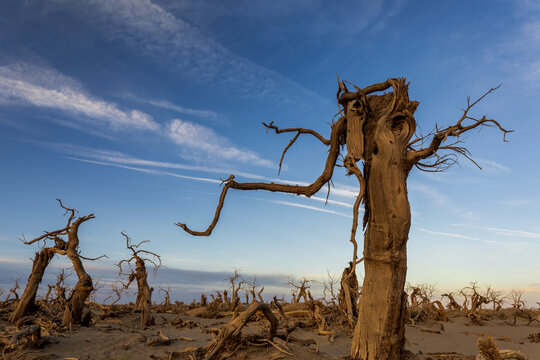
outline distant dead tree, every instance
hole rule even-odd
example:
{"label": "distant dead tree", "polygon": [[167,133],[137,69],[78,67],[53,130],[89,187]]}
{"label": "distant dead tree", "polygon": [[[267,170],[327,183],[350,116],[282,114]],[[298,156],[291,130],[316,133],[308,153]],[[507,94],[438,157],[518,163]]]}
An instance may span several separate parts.
{"label": "distant dead tree", "polygon": [[[78,248],[79,244],[78,231],[81,224],[87,221],[95,218],[94,214],[79,217],[75,219],[77,210],[65,207],[61,200],[57,199],[60,205],[65,211],[64,216],[69,214],[68,220],[66,226],[57,230],[46,232],[42,235],[32,240],[26,241],[23,236],[22,242],[28,245],[43,241],[42,248],[36,254],[33,261],[32,271],[29,277],[23,296],[9,319],[11,323],[15,323],[23,316],[32,310],[39,285],[42,280],[45,270],[55,254],[65,255],[69,258],[79,279],[69,298],[65,301],[65,309],[62,324],[67,325],[71,323],[79,323],[81,320],[85,302],[89,295],[93,289],[92,279],[86,272],[82,263],[81,259],[94,260],[98,259],[89,259],[80,255]],[[54,241],[54,246],[46,247],[48,241]]]}
{"label": "distant dead tree", "polygon": [[14,279],[14,284],[13,288],[11,288],[5,300],[6,301],[8,301],[10,298],[13,293],[13,299],[14,301],[18,301],[19,299],[19,295],[17,291],[20,289],[19,280],[21,279],[19,278],[15,280]]}
{"label": "distant dead tree", "polygon": [[[177,222],[178,226],[191,235],[200,236],[209,236],[217,224],[229,189],[246,190],[261,190],[296,194],[311,197],[328,184],[329,191],[335,165],[347,168],[347,175],[354,175],[361,187],[353,207],[353,221],[350,240],[353,246],[352,269],[363,259],[365,272],[350,357],[363,360],[386,359],[391,360],[403,358],[404,346],[406,295],[404,291],[407,265],[406,248],[411,220],[411,216],[407,193],[407,178],[413,167],[426,171],[436,172],[444,170],[456,162],[459,154],[471,160],[469,151],[463,147],[461,135],[482,127],[496,127],[505,134],[510,133],[493,119],[472,117],[470,110],[487,95],[497,88],[492,89],[473,102],[468,99],[466,108],[456,123],[445,128],[438,128],[425,135],[417,135],[417,124],[413,115],[419,103],[408,99],[408,84],[404,78],[393,78],[381,83],[374,84],[362,89],[354,85],[355,91],[349,91],[345,81],[338,80],[337,104],[339,111],[339,119],[331,124],[330,138],[326,138],[314,130],[301,128],[280,129],[272,123],[263,125],[277,134],[284,133],[295,134],[283,151],[280,162],[280,169],[285,154],[301,135],[311,135],[328,148],[328,154],[322,174],[312,183],[306,186],[286,184],[256,182],[238,183],[233,175],[223,181],[223,187],[213,219],[205,231],[192,231],[185,223]],[[363,258],[358,258],[356,235],[360,203],[364,203],[363,227],[365,231]],[[389,90],[393,91],[379,95],[373,93]],[[345,147],[347,152],[340,158]],[[363,169],[358,166],[360,161]]]}
{"label": "distant dead tree", "polygon": [[[134,279],[137,283],[137,294],[135,306],[135,310],[141,310],[141,328],[144,328],[152,323],[151,308],[151,298],[153,290],[148,284],[147,280],[148,274],[146,267],[145,262],[151,263],[154,267],[154,274],[162,265],[160,256],[152,252],[146,250],[138,249],[138,247],[150,241],[145,240],[136,245],[132,244],[130,238],[124,232],[120,233],[125,237],[127,249],[131,251],[131,257],[126,260],[121,260],[117,265],[120,270],[120,275],[128,276],[128,283],[123,286],[127,289]],[[123,264],[128,264],[129,268],[129,272],[127,274],[122,267]],[[130,266],[132,261],[135,261],[135,271]]]}
{"label": "distant dead tree", "polygon": [[510,295],[512,299],[512,308],[520,310],[525,308],[525,303],[522,299],[523,294],[525,290],[519,289],[512,289]]}
{"label": "distant dead tree", "polygon": [[308,290],[312,286],[307,284],[313,281],[305,277],[304,276],[301,280],[297,281],[293,278],[288,278],[288,285],[292,287],[295,290],[292,290],[292,303],[299,303],[302,297],[304,300],[304,302],[308,302]]}
{"label": "distant dead tree", "polygon": [[[241,269],[235,269],[233,275],[226,279],[224,280],[228,280],[231,284],[231,291],[230,310],[234,310],[241,302],[238,293],[242,288],[245,282],[241,279],[240,270]],[[226,304],[229,300],[225,300]]]}

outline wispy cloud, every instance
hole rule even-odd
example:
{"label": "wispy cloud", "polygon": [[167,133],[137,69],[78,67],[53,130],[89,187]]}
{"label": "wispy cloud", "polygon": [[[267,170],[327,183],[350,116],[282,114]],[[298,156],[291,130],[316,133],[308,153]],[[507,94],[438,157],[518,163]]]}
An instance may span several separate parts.
{"label": "wispy cloud", "polygon": [[413,183],[408,183],[407,188],[413,193],[418,193],[422,195],[435,203],[435,204],[440,205],[444,204],[448,202],[448,197],[443,193],[431,186],[423,184]]}
{"label": "wispy cloud", "polygon": [[505,247],[509,250],[514,250],[512,251],[521,250],[529,247],[535,244],[522,242],[516,243],[518,242],[507,242],[483,239],[471,236],[453,233],[432,231],[424,228],[417,228],[416,230],[426,233],[443,237],[448,237],[457,238],[479,242],[487,244],[501,246]]}
{"label": "wispy cloud", "polygon": [[195,151],[190,154],[196,157],[203,155],[212,159],[217,159],[232,160],[272,168],[277,166],[271,161],[263,158],[253,151],[239,148],[231,144],[228,139],[216,134],[213,130],[208,127],[183,120],[176,119],[168,124],[168,136],[176,143],[186,147]]}
{"label": "wispy cloud", "polygon": [[150,115],[138,110],[123,111],[116,105],[91,95],[84,91],[81,85],[74,80],[52,69],[44,67],[39,67],[24,63],[16,63],[9,66],[0,66],[0,99],[3,104],[10,104],[27,105],[63,111],[73,115],[69,120],[53,119],[59,124],[95,134],[96,127],[102,130],[104,126],[115,131],[126,131],[134,129],[150,131],[158,135],[166,137],[184,148],[184,153],[198,158],[202,155],[209,159],[227,160],[267,167],[276,167],[273,162],[263,158],[253,151],[236,147],[227,138],[217,135],[211,128],[190,122],[177,119],[171,121],[164,130]]}
{"label": "wispy cloud", "polygon": [[79,116],[73,117],[74,121],[83,121],[88,123],[90,118],[106,125],[115,130],[126,129],[139,129],[157,131],[160,127],[149,114],[136,110],[122,110],[116,105],[93,96],[85,92],[80,85],[73,80],[49,68],[39,67],[24,63],[17,63],[6,66],[0,66],[0,98],[3,103],[22,104],[29,104],[37,107],[53,109],[69,112]]}
{"label": "wispy cloud", "polygon": [[196,81],[213,85],[223,85],[245,96],[271,99],[280,103],[331,104],[330,99],[325,99],[316,93],[305,89],[297,83],[273,71],[235,54],[213,39],[201,32],[194,26],[149,0],[91,0],[79,6],[70,3],[70,7],[76,7],[86,21],[93,21],[96,30],[101,32],[103,36],[113,41],[118,41],[133,49],[135,53],[149,58],[186,77],[190,77]]}
{"label": "wispy cloud", "polygon": [[220,184],[222,182],[215,179],[212,179],[200,177],[189,176],[176,173],[152,169],[143,168],[112,163],[90,160],[75,158],[67,157],[70,159],[83,162],[101,165],[122,168],[140,172],[159,175],[165,175],[185,179],[207,182]]}
{"label": "wispy cloud", "polygon": [[416,230],[426,233],[442,236],[449,237],[459,238],[464,239],[478,241],[487,242],[489,241],[484,241],[478,238],[466,235],[458,234],[455,233],[441,232],[432,231],[424,228],[417,228]]}
{"label": "wispy cloud", "polygon": [[481,226],[477,227],[461,224],[454,223],[452,226],[461,227],[471,228],[490,232],[499,235],[514,237],[519,237],[536,239],[540,239],[540,233],[538,233],[522,230],[505,229],[496,227],[483,227]]}
{"label": "wispy cloud", "polygon": [[66,154],[107,162],[126,165],[132,165],[153,167],[171,169],[196,171],[220,174],[227,175],[234,174],[238,176],[259,180],[263,180],[266,178],[256,174],[239,171],[232,169],[185,164],[176,162],[170,162],[142,159],[118,151],[114,151],[103,149],[98,149],[80,146],[71,144],[29,140],[29,142]]}
{"label": "wispy cloud", "polygon": [[320,212],[328,213],[348,218],[352,218],[352,215],[345,214],[337,211],[326,209],[308,205],[285,201],[277,200],[273,200],[261,199],[259,200],[267,201],[272,203],[301,208]]}
{"label": "wispy cloud", "polygon": [[[29,142],[41,146],[69,155],[68,158],[74,160],[98,165],[111,166],[147,173],[170,176],[202,181],[220,183],[220,181],[206,178],[183,175],[174,172],[149,169],[146,167],[168,169],[183,170],[212,173],[227,175],[233,174],[242,177],[259,181],[265,181],[289,184],[307,185],[310,183],[283,179],[270,178],[256,174],[239,171],[232,169],[209,167],[143,159],[135,157],[121,152],[102,149],[97,149],[70,144],[30,140]],[[337,195],[351,200],[356,198],[358,190],[353,186],[335,183],[336,188],[332,188],[331,195]],[[320,196],[312,196],[309,199],[319,202],[328,202],[328,204],[336,205],[348,208],[353,208],[352,202],[339,201]]]}
{"label": "wispy cloud", "polygon": [[[324,202],[330,204],[337,205],[349,208],[353,208],[353,204],[340,201],[333,200],[331,199],[327,199],[322,197],[312,196],[311,199],[317,201]],[[363,209],[360,209],[360,211],[363,211]]]}
{"label": "wispy cloud", "polygon": [[214,111],[202,109],[195,109],[178,105],[167,100],[159,99],[145,99],[132,94],[128,94],[121,96],[127,99],[136,101],[140,103],[148,104],[156,107],[172,111],[178,113],[209,120],[213,122],[227,123],[229,122],[224,115],[218,113]]}
{"label": "wispy cloud", "polygon": [[506,236],[512,236],[530,238],[536,239],[540,239],[540,233],[536,233],[520,230],[512,230],[493,227],[486,227],[484,229],[493,233]]}
{"label": "wispy cloud", "polygon": [[500,171],[509,172],[512,170],[511,169],[495,161],[478,158],[473,159],[485,170],[493,170]]}

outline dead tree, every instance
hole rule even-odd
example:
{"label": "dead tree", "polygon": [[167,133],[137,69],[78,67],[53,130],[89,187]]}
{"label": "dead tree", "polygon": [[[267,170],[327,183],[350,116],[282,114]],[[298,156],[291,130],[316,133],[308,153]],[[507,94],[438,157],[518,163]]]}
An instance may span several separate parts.
{"label": "dead tree", "polygon": [[295,289],[296,289],[296,291],[292,291],[293,299],[292,303],[299,303],[302,297],[303,299],[304,297],[304,302],[308,303],[308,290],[311,286],[306,284],[308,284],[313,281],[304,277],[298,282],[296,282],[293,278],[289,278],[288,281],[288,285],[289,285]]}
{"label": "dead tree", "polygon": [[[79,276],[79,280],[67,304],[66,311],[64,315],[63,326],[73,322],[78,323],[81,319],[85,301],[93,288],[91,278],[85,271],[78,252],[78,228],[84,222],[94,218],[92,214],[75,219],[76,210],[67,208],[62,204],[61,200],[57,199],[60,205],[65,211],[64,215],[69,214],[67,225],[60,229],[47,232],[33,240],[27,241],[23,238],[22,242],[28,245],[44,241],[41,250],[34,256],[32,271],[30,275],[23,295],[9,319],[11,323],[15,323],[23,316],[32,310],[35,306],[35,299],[38,288],[41,282],[46,268],[52,259],[56,254],[67,255],[73,264],[75,270]],[[46,247],[48,241],[54,241],[54,246]],[[61,238],[67,236],[67,241]]]}
{"label": "dead tree", "polygon": [[11,288],[5,300],[7,302],[10,298],[13,293],[13,299],[14,301],[18,301],[19,299],[19,295],[17,292],[20,288],[19,282],[20,278],[19,278],[14,281],[15,283],[13,287],[14,288]]}
{"label": "dead tree", "polygon": [[229,310],[234,310],[241,302],[238,293],[242,288],[242,287],[245,283],[244,279],[239,281],[240,278],[241,280],[240,270],[235,268],[234,273],[234,274],[227,279],[231,284],[231,297],[230,306]]}
{"label": "dead tree", "polygon": [[[359,263],[356,236],[359,207],[364,202],[364,213],[363,226],[365,230],[363,255],[365,274],[359,306],[359,312],[350,354],[352,359],[401,359],[404,348],[404,342],[406,296],[404,290],[407,264],[406,259],[406,248],[411,220],[407,191],[407,177],[413,167],[426,171],[441,171],[454,164],[459,154],[470,159],[469,151],[461,145],[462,141],[461,135],[471,130],[486,126],[496,127],[506,135],[509,131],[503,128],[493,119],[473,117],[469,112],[476,104],[495,89],[491,90],[472,103],[468,100],[467,107],[456,123],[445,128],[438,128],[424,136],[416,136],[416,122],[413,115],[419,102],[409,100],[407,83],[404,78],[392,79],[361,89],[353,85],[356,91],[349,91],[343,81],[338,81],[337,102],[340,116],[336,122],[332,123],[330,137],[326,138],[314,130],[301,128],[280,129],[272,123],[263,125],[277,133],[291,133],[295,134],[282,153],[280,168],[285,154],[301,135],[312,135],[329,149],[324,169],[319,177],[307,186],[257,182],[242,183],[235,181],[234,175],[223,181],[223,187],[213,220],[205,231],[193,231],[185,224],[180,222],[176,224],[190,234],[197,236],[209,236],[216,226],[229,189],[246,190],[262,190],[295,194],[309,197],[315,194],[331,181],[335,165],[341,165],[359,181],[360,189],[353,208],[353,221],[350,240],[353,245],[353,267]],[[373,94],[389,89],[393,91],[380,95]],[[340,158],[343,147],[347,152]]]}
{"label": "dead tree", "polygon": [[[121,260],[117,265],[120,270],[120,275],[128,276],[128,282],[125,286],[126,290],[132,282],[136,280],[138,289],[135,306],[135,310],[141,310],[141,328],[144,328],[152,323],[151,308],[151,298],[153,290],[148,284],[147,280],[148,274],[145,263],[145,260],[154,266],[154,273],[162,265],[160,256],[152,252],[146,250],[138,249],[139,246],[150,241],[147,240],[143,241],[136,245],[131,244],[131,240],[123,231],[122,234],[126,240],[126,246],[132,253],[130,258],[126,260]],[[135,261],[135,271],[130,267],[130,273],[125,273],[122,267],[124,263],[131,265],[131,261]]]}
{"label": "dead tree", "polygon": [[354,326],[354,321],[357,317],[358,314],[357,309],[357,305],[359,297],[359,286],[358,281],[355,270],[355,266],[350,262],[348,267],[343,271],[340,283],[341,285],[339,296],[339,308],[341,312],[347,315],[347,318],[352,329]]}
{"label": "dead tree", "polygon": [[59,199],[60,206],[67,212],[64,214],[70,214],[68,219],[67,234],[66,254],[69,259],[78,278],[77,282],[66,302],[64,314],[62,321],[62,325],[66,326],[70,324],[77,324],[81,322],[86,301],[94,289],[92,279],[85,269],[81,259],[92,260],[96,260],[106,255],[92,259],[81,256],[79,252],[79,242],[78,231],[81,224],[87,221],[95,218],[94,214],[80,217],[73,221],[77,210],[65,207]]}

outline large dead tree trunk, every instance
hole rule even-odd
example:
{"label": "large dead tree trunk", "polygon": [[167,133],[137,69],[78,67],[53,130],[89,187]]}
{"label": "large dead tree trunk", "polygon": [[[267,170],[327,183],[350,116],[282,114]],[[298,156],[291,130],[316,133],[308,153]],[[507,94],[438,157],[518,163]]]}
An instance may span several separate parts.
{"label": "large dead tree trunk", "polygon": [[[280,167],[286,152],[302,134],[312,135],[329,148],[328,155],[323,172],[313,183],[306,186],[270,183],[237,183],[233,174],[225,181],[213,220],[205,231],[193,231],[181,222],[176,224],[190,234],[197,236],[209,236],[217,224],[229,188],[241,190],[262,190],[312,196],[331,180],[342,147],[346,146],[348,153],[342,160],[350,175],[355,175],[360,185],[360,191],[353,208],[353,222],[350,241],[353,245],[353,257],[351,275],[355,270],[355,266],[364,260],[365,275],[350,355],[351,359],[374,360],[398,360],[403,358],[406,297],[404,290],[407,265],[406,247],[411,220],[406,181],[409,173],[413,166],[426,171],[439,171],[455,163],[458,155],[462,155],[471,160],[467,149],[457,146],[462,142],[460,135],[475,128],[485,126],[496,127],[506,135],[510,131],[503,129],[497,121],[483,117],[478,119],[469,115],[470,109],[496,88],[489,91],[473,103],[468,100],[467,106],[457,123],[411,140],[416,130],[416,122],[413,115],[419,102],[408,99],[408,85],[403,79],[393,79],[361,89],[355,86],[356,92],[348,91],[345,83],[338,80],[339,88],[337,100],[341,117],[333,124],[329,140],[312,130],[300,128],[280,129],[272,123],[263,125],[277,133],[297,132],[282,153]],[[364,256],[359,260],[357,254],[358,247],[355,237],[357,227],[359,207],[363,201],[365,205],[363,226],[366,230],[364,242]],[[372,95],[391,88],[394,91],[381,95]],[[363,163],[363,172],[357,167],[357,162]],[[455,139],[454,143],[446,144],[447,139]],[[448,154],[438,155],[438,151],[448,151]],[[430,137],[429,145],[421,148]]]}
{"label": "large dead tree trunk", "polygon": [[[364,241],[364,262],[365,274],[360,301],[358,318],[354,333],[351,356],[356,359],[400,359],[404,344],[405,304],[406,300],[404,289],[407,265],[406,260],[406,249],[411,217],[407,194],[406,179],[410,169],[404,161],[407,144],[415,129],[412,116],[418,103],[409,101],[406,86],[402,81],[394,85],[394,93],[379,96],[373,95],[363,104],[364,112],[368,115],[364,127],[365,145],[364,153],[365,163],[364,173],[365,189],[365,216],[364,221],[367,225]],[[397,114],[409,114],[409,117]]]}
{"label": "large dead tree trunk", "polygon": [[92,214],[88,216],[78,218],[71,227],[68,236],[67,247],[66,254],[71,261],[78,278],[78,281],[71,294],[67,300],[62,321],[62,325],[77,324],[81,321],[86,301],[93,290],[93,283],[91,278],[86,271],[81,260],[78,250],[79,243],[78,232],[80,224],[94,217]]}
{"label": "large dead tree trunk", "polygon": [[143,328],[151,323],[152,318],[151,313],[151,297],[153,289],[148,284],[147,280],[148,274],[143,259],[138,258],[136,262],[136,267],[135,274],[137,282],[138,290],[136,308],[137,309],[141,310],[141,328]]}
{"label": "large dead tree trunk", "polygon": [[13,313],[11,314],[9,319],[10,323],[16,323],[23,316],[31,311],[35,305],[35,299],[39,285],[41,282],[46,268],[51,260],[54,256],[55,252],[48,248],[46,248],[36,253],[33,263],[32,271],[30,275],[24,292]]}

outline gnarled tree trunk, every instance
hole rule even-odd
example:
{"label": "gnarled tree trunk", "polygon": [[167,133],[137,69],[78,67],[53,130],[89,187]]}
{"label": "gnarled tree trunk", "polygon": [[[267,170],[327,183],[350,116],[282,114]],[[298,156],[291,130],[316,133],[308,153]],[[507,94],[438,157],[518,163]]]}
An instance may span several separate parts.
{"label": "gnarled tree trunk", "polygon": [[72,323],[77,324],[81,322],[86,301],[93,289],[93,283],[91,278],[85,270],[78,252],[79,241],[78,234],[78,229],[81,223],[87,220],[87,217],[81,217],[74,222],[68,235],[67,250],[67,256],[71,261],[78,278],[78,281],[66,303],[64,314],[62,321],[62,325],[66,326]]}
{"label": "gnarled tree trunk", "polygon": [[138,289],[137,298],[135,308],[141,311],[141,328],[143,328],[151,323],[152,319],[151,314],[151,295],[154,289],[149,287],[147,280],[147,276],[148,276],[144,260],[137,258],[136,261],[136,266],[135,275],[137,283]]}
{"label": "gnarled tree trunk", "polygon": [[35,305],[35,299],[39,285],[41,282],[46,268],[51,260],[54,256],[55,252],[48,248],[45,248],[38,253],[37,251],[33,263],[33,267],[24,292],[15,309],[9,319],[9,323],[16,323],[21,317],[30,312]]}
{"label": "gnarled tree trunk", "polygon": [[402,358],[404,342],[406,296],[404,290],[407,266],[406,248],[411,218],[407,194],[406,179],[410,169],[405,162],[406,147],[410,138],[414,132],[415,124],[412,116],[418,103],[409,101],[405,83],[401,81],[394,86],[394,93],[369,96],[365,106],[368,117],[364,126],[365,162],[364,174],[365,184],[365,207],[364,224],[367,224],[364,241],[364,260],[365,274],[360,301],[358,320],[354,331],[351,355],[352,359],[375,360],[398,360]]}

